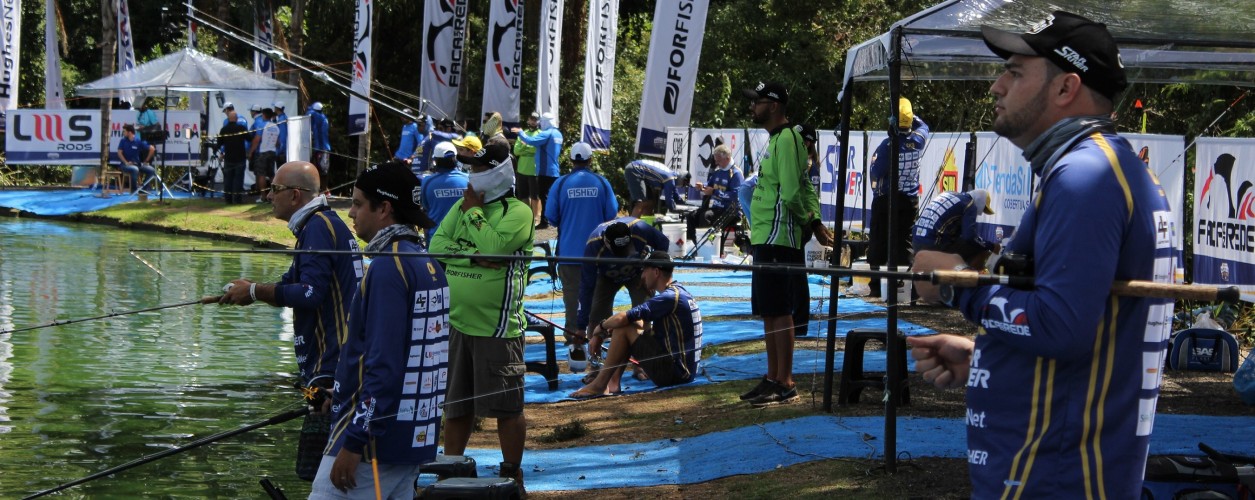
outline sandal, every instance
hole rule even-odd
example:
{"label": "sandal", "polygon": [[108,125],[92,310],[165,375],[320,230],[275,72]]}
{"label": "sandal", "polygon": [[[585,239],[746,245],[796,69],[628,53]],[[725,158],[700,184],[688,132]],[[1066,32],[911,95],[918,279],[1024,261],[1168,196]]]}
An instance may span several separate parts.
{"label": "sandal", "polygon": [[638,381],[642,381],[642,382],[651,380],[647,373],[643,370],[636,370],[633,374],[633,378]]}
{"label": "sandal", "polygon": [[585,387],[578,390],[569,394],[568,397],[575,400],[589,400],[604,397],[608,395],[604,393],[596,393],[589,391],[585,391]]}

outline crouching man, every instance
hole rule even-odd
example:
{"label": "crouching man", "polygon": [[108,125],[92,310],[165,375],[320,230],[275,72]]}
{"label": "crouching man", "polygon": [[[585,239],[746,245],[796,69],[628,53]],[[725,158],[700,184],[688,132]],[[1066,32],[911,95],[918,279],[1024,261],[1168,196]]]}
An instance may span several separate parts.
{"label": "crouching man", "polygon": [[[654,251],[648,255],[642,266],[641,279],[646,288],[658,294],[643,303],[625,312],[618,313],[594,326],[590,336],[590,352],[599,352],[602,342],[608,337],[611,341],[605,364],[590,383],[569,396],[578,399],[589,398],[619,392],[621,378],[629,355],[634,357],[656,386],[662,387],[687,383],[693,380],[701,356],[702,336],[702,321],[699,309],[694,299],[684,287],[672,279],[673,266],[667,251]],[[646,320],[652,322],[652,329],[643,328]]]}

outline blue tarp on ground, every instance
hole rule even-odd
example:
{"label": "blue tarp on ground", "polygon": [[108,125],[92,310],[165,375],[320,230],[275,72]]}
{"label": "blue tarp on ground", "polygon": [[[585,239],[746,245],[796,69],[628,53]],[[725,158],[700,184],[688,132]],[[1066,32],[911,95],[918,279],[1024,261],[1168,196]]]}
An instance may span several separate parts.
{"label": "blue tarp on ground", "polygon": [[[119,204],[138,201],[137,195],[112,195],[102,198],[100,191],[82,188],[68,188],[66,189],[34,190],[0,190],[0,206],[41,215],[54,216],[64,215],[102,210]],[[165,197],[186,198],[192,196],[188,193],[175,190]],[[151,194],[149,200],[158,198],[157,194]]]}
{"label": "blue tarp on ground", "polygon": [[[767,472],[778,467],[831,458],[883,459],[884,421],[882,417],[811,416],[689,437],[646,442],[545,450],[526,450],[523,462],[527,488],[531,491],[565,491],[699,483],[729,476]],[[1223,417],[1157,414],[1150,450],[1152,454],[1200,454],[1196,444],[1204,441],[1223,453],[1251,456],[1255,451],[1250,441],[1232,437],[1255,435],[1255,417]],[[966,456],[964,419],[900,417],[897,422],[897,452],[913,457],[961,458]],[[469,449],[465,452],[480,464],[480,477],[495,476],[495,471],[487,466],[501,462],[500,450]],[[675,425],[685,425],[681,419]]]}

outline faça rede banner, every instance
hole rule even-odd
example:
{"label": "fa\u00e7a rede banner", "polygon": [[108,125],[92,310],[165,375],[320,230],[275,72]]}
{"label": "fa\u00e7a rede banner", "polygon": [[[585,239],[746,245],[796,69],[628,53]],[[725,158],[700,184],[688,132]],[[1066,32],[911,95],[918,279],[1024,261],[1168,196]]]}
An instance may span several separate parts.
{"label": "fa\u00e7a rede banner", "polygon": [[[165,128],[168,137],[164,144],[153,144],[156,154],[153,160],[155,167],[163,164],[162,155],[164,155],[164,166],[199,166],[202,134],[199,111],[166,111],[158,113],[158,117],[165,120]],[[116,152],[119,144],[124,136],[123,121],[114,121],[110,127],[110,153],[109,163],[114,164],[118,163]]]}
{"label": "fa\u00e7a rede banner", "polygon": [[101,114],[99,110],[72,110],[17,109],[8,111],[6,118],[6,163],[11,164],[42,165],[98,165],[100,161]]}

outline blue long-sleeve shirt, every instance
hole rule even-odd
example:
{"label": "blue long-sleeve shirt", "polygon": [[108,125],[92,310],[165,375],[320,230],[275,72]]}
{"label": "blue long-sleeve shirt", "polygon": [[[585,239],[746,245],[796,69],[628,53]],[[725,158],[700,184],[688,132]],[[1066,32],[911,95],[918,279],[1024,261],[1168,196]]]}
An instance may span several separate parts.
{"label": "blue long-sleeve shirt", "polygon": [[956,290],[955,299],[966,318],[982,326],[983,334],[976,336],[967,385],[968,459],[974,497],[1075,498],[1083,497],[1132,498],[1139,497],[1160,383],[1167,338],[1171,330],[1172,300],[1111,295],[1111,284],[1117,280],[1150,280],[1169,283],[1173,276],[1172,215],[1158,181],[1125,140],[1112,133],[1090,132],[1051,168],[1033,164],[1034,173],[1044,177],[1006,250],[1034,256],[1035,287],[1028,291],[998,285]]}
{"label": "blue long-sleeve shirt", "polygon": [[669,208],[674,210],[679,202],[676,186],[676,175],[669,167],[657,161],[642,159],[637,159],[625,166],[625,176],[630,184],[634,180],[642,180],[648,185],[661,190],[661,198],[668,204]]}
{"label": "blue long-sleeve shirt", "polygon": [[394,158],[401,160],[409,159],[413,154],[418,146],[420,141],[417,122],[409,122],[402,126],[398,147],[394,154]]}
{"label": "blue long-sleeve shirt", "polygon": [[535,147],[536,176],[559,177],[559,159],[564,139],[560,131],[555,126],[532,133],[524,131],[519,134],[518,138],[526,144]]}
{"label": "blue long-sleeve shirt", "polygon": [[744,180],[737,191],[737,195],[743,215],[748,223],[750,220],[751,214],[749,208],[752,201],[753,193],[756,187],[758,180],[758,174],[752,174],[749,178]]}
{"label": "blue long-sleeve shirt", "polygon": [[[336,455],[341,447],[371,457],[384,464],[419,464],[435,459],[437,449],[443,401],[447,384],[450,298],[448,284],[441,266],[431,257],[399,256],[375,260],[361,281],[359,292],[354,296],[349,317],[349,330],[336,373],[331,434],[325,454]],[[416,242],[400,240],[389,243],[389,252],[423,252]]]}
{"label": "blue long-sleeve shirt", "polygon": [[459,169],[455,168],[450,171],[433,173],[423,178],[421,203],[430,218],[436,223],[436,227],[426,230],[425,236],[429,242],[441,222],[448,213],[453,205],[464,196],[464,192],[468,184],[469,175]]}
{"label": "blue long-sleeve shirt", "polygon": [[[316,379],[334,376],[342,338],[347,330],[348,304],[356,290],[363,271],[362,259],[357,255],[333,255],[298,253],[293,256],[292,265],[275,286],[275,305],[293,308],[294,348],[302,382],[308,385]],[[323,208],[310,214],[297,232],[296,250],[327,250],[358,251],[358,246],[355,238],[339,215],[331,208]]]}
{"label": "blue long-sleeve shirt", "polygon": [[557,228],[559,234],[556,255],[562,257],[581,257],[590,233],[600,224],[615,217],[619,207],[611,186],[605,178],[585,168],[577,168],[572,172],[561,177],[551,186],[545,206],[545,218]]}
{"label": "blue long-sleeve shirt", "polygon": [[288,116],[284,113],[278,113],[275,119],[278,126],[279,134],[276,152],[277,157],[282,161],[286,161],[286,150],[288,134]]}
{"label": "blue long-sleeve shirt", "polygon": [[679,380],[683,382],[690,382],[696,373],[698,364],[701,359],[703,328],[701,313],[693,297],[682,285],[673,281],[665,289],[641,304],[627,311],[626,315],[629,320],[647,320],[653,322],[652,334],[671,357],[673,369]]}
{"label": "blue long-sleeve shirt", "polygon": [[[612,249],[603,241],[602,235],[613,222],[622,222],[628,225],[631,234],[632,248],[628,256],[638,255],[648,247],[654,250],[665,251],[669,249],[669,240],[665,235],[643,220],[625,216],[605,222],[597,226],[589,235],[586,241],[583,257],[592,258],[617,258]],[[589,323],[594,289],[598,280],[604,278],[615,284],[622,285],[639,276],[641,269],[638,265],[617,263],[603,263],[583,262],[581,270],[581,284],[579,294],[579,311],[577,317],[578,329],[583,330],[587,328]]]}
{"label": "blue long-sleeve shirt", "polygon": [[312,149],[320,151],[331,151],[331,146],[329,140],[329,121],[323,113],[311,109],[308,114],[311,118],[311,145]]}
{"label": "blue long-sleeve shirt", "polygon": [[977,232],[977,217],[983,212],[984,206],[973,203],[973,197],[967,193],[944,192],[928,203],[923,209],[913,228],[912,237],[912,245],[914,249],[939,249],[963,254],[967,258],[966,251],[978,249],[993,251],[997,243],[984,240]]}
{"label": "blue long-sleeve shirt", "polygon": [[[911,131],[901,137],[899,152],[899,167],[898,190],[909,196],[917,197],[919,193],[919,173],[920,163],[929,131],[929,127],[920,117],[914,117],[912,124]],[[879,196],[888,193],[889,168],[888,167],[890,138],[885,138],[874,152],[869,170],[870,179],[875,187],[875,194]]]}
{"label": "blue long-sleeve shirt", "polygon": [[442,142],[447,142],[459,138],[455,134],[432,130],[422,144],[422,153],[420,157],[416,157],[414,162],[411,165],[411,169],[416,173],[428,170],[431,166],[431,160],[436,145]]}
{"label": "blue long-sleeve shirt", "polygon": [[743,175],[740,169],[734,165],[729,164],[728,168],[722,169],[712,169],[708,175],[706,186],[715,188],[711,195],[710,204],[711,207],[721,209],[729,205],[737,195],[738,190],[744,179]]}

